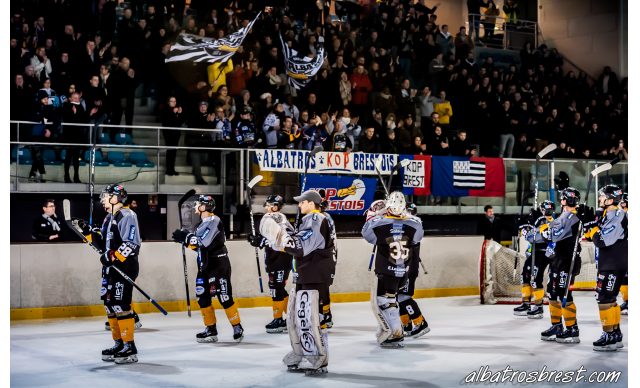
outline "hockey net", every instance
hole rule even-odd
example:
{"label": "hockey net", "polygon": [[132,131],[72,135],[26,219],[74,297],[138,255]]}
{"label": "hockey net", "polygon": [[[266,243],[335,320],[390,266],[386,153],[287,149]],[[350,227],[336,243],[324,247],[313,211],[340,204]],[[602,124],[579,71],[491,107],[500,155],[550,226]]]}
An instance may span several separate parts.
{"label": "hockey net", "polygon": [[[517,252],[492,240],[485,240],[482,246],[480,258],[480,296],[482,304],[517,304],[521,302],[521,274],[525,259],[524,251],[526,250],[527,243],[523,238],[520,242],[521,251]],[[572,287],[573,291],[590,291],[595,290],[596,284],[597,272],[595,261],[594,247],[592,243],[583,241],[581,254],[582,262],[580,273],[576,278]],[[545,270],[544,285],[548,284],[548,270]]]}

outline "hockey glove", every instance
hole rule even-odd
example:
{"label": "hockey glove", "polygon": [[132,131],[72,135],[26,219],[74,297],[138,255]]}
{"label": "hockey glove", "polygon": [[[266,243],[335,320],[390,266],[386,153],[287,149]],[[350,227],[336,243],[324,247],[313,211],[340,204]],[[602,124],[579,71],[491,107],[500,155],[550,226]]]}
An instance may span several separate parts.
{"label": "hockey glove", "polygon": [[259,234],[255,235],[254,234],[250,234],[246,237],[251,246],[258,248],[263,248],[266,244],[266,240],[263,236]]}
{"label": "hockey glove", "polygon": [[584,236],[588,241],[592,241],[593,238],[596,233],[600,230],[598,224],[598,222],[594,220],[595,221],[591,221],[584,224],[584,228],[585,232],[584,231]]}
{"label": "hockey glove", "polygon": [[381,215],[384,215],[386,211],[386,204],[384,200],[377,200],[372,203],[370,207],[365,214],[366,215],[366,219],[367,221],[374,217]]}
{"label": "hockey glove", "polygon": [[595,212],[593,207],[589,207],[583,204],[580,204],[577,208],[577,214],[580,219],[585,223],[589,222],[595,219]]}
{"label": "hockey glove", "polygon": [[184,244],[188,243],[187,238],[188,234],[190,233],[186,230],[177,229],[172,233],[172,237],[173,241],[179,243]]}
{"label": "hockey glove", "polygon": [[540,226],[539,230],[542,236],[545,240],[551,240],[551,232],[550,234],[549,224],[544,224]]}
{"label": "hockey glove", "polygon": [[113,265],[112,256],[113,258],[113,251],[107,251],[100,255],[100,262],[106,267]]}

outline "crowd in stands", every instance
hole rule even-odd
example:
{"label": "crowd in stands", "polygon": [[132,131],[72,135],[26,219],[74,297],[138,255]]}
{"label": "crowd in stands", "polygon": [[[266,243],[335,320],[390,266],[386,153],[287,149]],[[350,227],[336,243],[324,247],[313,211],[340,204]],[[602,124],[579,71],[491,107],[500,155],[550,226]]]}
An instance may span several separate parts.
{"label": "crowd in stands", "polygon": [[[34,140],[80,142],[88,136],[77,127],[65,128],[61,123],[107,123],[133,125],[135,93],[158,102],[156,111],[164,127],[220,128],[220,135],[209,132],[164,130],[165,144],[178,145],[183,135],[186,146],[254,147],[308,149],[321,144],[325,150],[444,155],[465,155],[531,158],[550,141],[559,145],[555,157],[610,159],[614,154],[626,158],[628,102],[626,78],[620,81],[608,66],[597,78],[575,71],[565,71],[562,56],[554,49],[527,43],[520,52],[520,64],[504,67],[489,56],[479,62],[476,47],[479,29],[470,37],[465,27],[449,26],[437,17],[437,7],[424,0],[386,0],[363,7],[350,2],[335,2],[336,15],[311,1],[278,1],[270,12],[263,12],[238,52],[227,63],[164,62],[171,46],[181,32],[219,39],[247,24],[265,5],[264,1],[238,0],[229,2],[193,1],[185,9],[184,2],[167,0],[132,1],[123,9],[114,1],[23,1],[11,3],[11,120],[38,121],[31,134]],[[323,37],[327,60],[308,86],[300,91],[288,86],[279,34],[286,43],[305,56],[316,56]],[[193,165],[208,163],[206,152],[195,151],[189,156]],[[175,151],[167,153],[167,174],[174,175]],[[494,1],[468,0],[475,6],[488,7],[494,15]],[[77,153],[67,152],[65,163],[69,182],[69,166],[77,161]],[[203,181],[198,167],[193,167],[198,181]],[[508,0],[511,8],[519,2]]]}

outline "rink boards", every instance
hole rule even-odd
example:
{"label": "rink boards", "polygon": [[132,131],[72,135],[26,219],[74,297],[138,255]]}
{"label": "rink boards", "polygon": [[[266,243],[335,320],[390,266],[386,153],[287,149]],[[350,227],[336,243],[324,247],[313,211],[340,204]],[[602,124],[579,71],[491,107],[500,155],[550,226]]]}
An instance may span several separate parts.
{"label": "rink boards", "polygon": [[[99,297],[100,285],[100,264],[94,252],[87,246],[81,243],[46,244],[16,244],[10,246],[10,294],[11,319],[29,319],[100,315],[105,313]],[[483,238],[478,236],[446,237],[425,237],[421,245],[421,256],[429,274],[424,274],[421,267],[416,286],[416,297],[428,297],[470,295],[478,295],[478,264]],[[170,242],[144,242],[140,254],[140,274],[137,280],[138,285],[170,311],[186,310],[186,302],[182,258],[179,244]],[[339,256],[334,283],[331,288],[332,302],[351,302],[368,300],[372,273],[367,270],[373,247],[360,238],[338,240]],[[242,307],[269,306],[271,298],[268,293],[268,281],[261,258],[263,281],[265,293],[259,291],[254,249],[245,240],[227,241],[232,268],[233,294]],[[194,285],[196,272],[195,252],[187,251],[187,258],[192,309],[196,309]],[[156,309],[137,292],[133,292],[138,312],[152,312]]]}

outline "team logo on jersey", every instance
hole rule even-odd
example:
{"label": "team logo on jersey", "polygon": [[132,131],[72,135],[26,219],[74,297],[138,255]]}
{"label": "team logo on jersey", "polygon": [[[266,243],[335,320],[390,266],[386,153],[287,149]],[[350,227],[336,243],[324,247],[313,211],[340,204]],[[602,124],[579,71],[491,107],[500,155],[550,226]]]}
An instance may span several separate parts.
{"label": "team logo on jersey", "polygon": [[612,232],[616,229],[616,225],[611,225],[613,226],[608,227],[604,229],[603,229],[601,233],[604,235],[606,235]]}
{"label": "team logo on jersey", "polygon": [[135,239],[136,231],[136,227],[133,225],[131,225],[129,229],[129,233],[128,238],[129,240],[133,240]]}
{"label": "team logo on jersey", "polygon": [[301,240],[305,241],[310,238],[313,234],[313,231],[311,230],[306,230],[300,237]]}
{"label": "team logo on jersey", "polygon": [[559,236],[564,232],[564,228],[563,227],[555,230],[553,230],[553,236]]}

